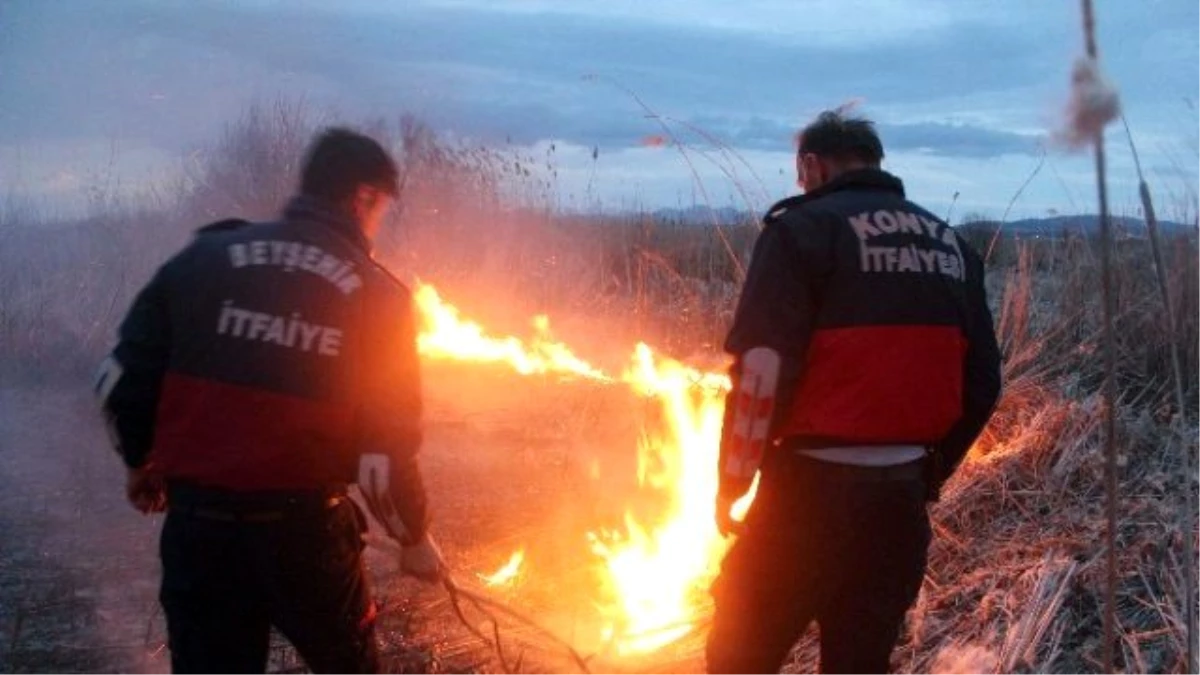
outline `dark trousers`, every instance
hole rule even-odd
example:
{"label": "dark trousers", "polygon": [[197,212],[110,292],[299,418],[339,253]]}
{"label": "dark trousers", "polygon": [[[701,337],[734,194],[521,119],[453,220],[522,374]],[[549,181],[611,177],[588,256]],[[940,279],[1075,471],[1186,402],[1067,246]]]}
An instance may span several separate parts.
{"label": "dark trousers", "polygon": [[220,509],[198,511],[172,507],[164,525],[161,541],[163,576],[160,599],[166,615],[173,672],[181,673],[262,673],[266,670],[271,625],[285,636],[313,672],[379,672],[379,660],[374,633],[374,611],[363,569],[360,519],[352,503],[346,500],[335,506],[263,522],[225,520]]}
{"label": "dark trousers", "polygon": [[777,673],[792,647],[814,619],[820,631],[820,671],[827,673],[888,673],[889,660],[906,612],[914,602],[923,579],[930,536],[923,478],[905,475],[903,470],[849,469],[781,452],[765,466],[759,492],[746,518],[745,530],[730,549],[712,589],[715,605],[714,621],[707,645],[707,670],[714,673]]}

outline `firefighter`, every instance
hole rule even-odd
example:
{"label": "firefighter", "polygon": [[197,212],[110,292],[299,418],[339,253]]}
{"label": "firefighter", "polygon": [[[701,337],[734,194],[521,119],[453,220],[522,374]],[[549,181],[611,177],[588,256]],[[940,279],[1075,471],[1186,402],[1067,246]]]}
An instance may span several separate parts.
{"label": "firefighter", "polygon": [[[945,222],[907,199],[900,179],[880,169],[884,149],[871,121],[826,111],[800,133],[796,167],[804,194],[780,201],[765,216],[725,348],[735,359],[721,443],[717,519],[722,534],[738,533],[713,586],[715,618],[706,649],[709,672],[778,672],[793,645],[813,620],[820,628],[821,672],[886,672],[906,612],[918,594],[926,567],[930,530],[926,507],[984,428],[1000,393],[1000,357],[985,293],[982,260]],[[732,521],[730,505],[747,492],[757,471],[761,478],[756,497],[742,524]]]}
{"label": "firefighter", "polygon": [[128,468],[127,497],[140,511],[167,511],[161,537],[162,581],[160,598],[166,618],[174,672],[264,672],[271,626],[280,631],[315,672],[377,672],[380,666],[374,635],[375,611],[361,561],[364,516],[347,496],[347,485],[357,483],[372,515],[403,545],[402,570],[430,582],[444,574],[441,556],[427,532],[426,495],[415,458],[421,441],[421,398],[411,293],[371,258],[371,243],[398,191],[398,169],[377,141],[346,129],[321,132],[307,152],[298,192],[275,222],[224,221],[201,229],[189,245],[164,264],[137,296],[119,330],[119,343],[97,373],[96,388],[117,449]]}

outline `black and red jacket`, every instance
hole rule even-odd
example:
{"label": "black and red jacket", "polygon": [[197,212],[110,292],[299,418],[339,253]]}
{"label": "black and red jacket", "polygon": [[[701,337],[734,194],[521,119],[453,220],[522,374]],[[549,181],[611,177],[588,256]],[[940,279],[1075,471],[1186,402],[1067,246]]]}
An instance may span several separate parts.
{"label": "black and red jacket", "polygon": [[231,220],[202,229],[188,246],[162,266],[136,298],[121,328],[106,389],[105,409],[124,460],[132,468],[149,463],[169,481],[237,492],[335,489],[355,480],[360,454],[377,453],[391,456],[393,497],[417,538],[426,523],[425,494],[415,461],[420,442],[421,399],[414,312],[410,292],[372,259],[368,242],[352,218],[317,200],[299,196],[288,205],[280,221],[254,224]]}
{"label": "black and red jacket", "polygon": [[900,179],[880,170],[851,171],[813,192],[781,201],[766,216],[725,348],[736,357],[755,347],[771,347],[783,357],[772,431],[775,441],[793,448],[911,444],[936,447],[946,474],[953,470],[985,425],[1000,393],[1000,356],[985,294],[982,260],[944,221],[906,199]]}

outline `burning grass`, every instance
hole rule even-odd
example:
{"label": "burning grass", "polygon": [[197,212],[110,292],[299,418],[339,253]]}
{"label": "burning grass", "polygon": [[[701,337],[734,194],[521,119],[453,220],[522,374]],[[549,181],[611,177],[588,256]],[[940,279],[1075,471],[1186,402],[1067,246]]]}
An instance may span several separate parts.
{"label": "burning grass", "polygon": [[[1083,297],[1062,291],[1082,284],[1087,262],[1072,268],[1079,277],[1040,279],[1030,263],[1033,251],[1026,249],[998,286],[998,327],[1006,354],[1006,393],[987,432],[931,511],[936,534],[928,577],[896,657],[905,671],[1087,671],[1099,668],[1099,626],[1103,587],[1101,405],[1096,383],[1094,310]],[[645,524],[628,515],[616,551],[592,532],[593,551],[607,561],[607,572],[572,590],[540,575],[535,558],[521,567],[522,583],[505,587],[506,600],[535,608],[538,616],[552,616],[556,604],[596,604],[596,589],[619,599],[616,608],[600,606],[601,622],[573,617],[569,632],[581,643],[591,644],[606,669],[667,670],[699,668],[702,636],[710,609],[703,592],[725,547],[711,534],[711,491],[704,478],[677,471],[664,480],[638,481],[644,491],[664,490],[668,500],[686,498],[690,488],[698,495],[695,519],[670,510]],[[1174,419],[1174,428],[1196,429],[1194,410],[1173,417],[1163,388],[1130,344],[1123,367],[1126,391],[1120,406],[1123,466],[1119,568],[1123,572],[1118,611],[1124,669],[1176,672],[1183,669],[1180,563],[1186,552],[1178,520],[1180,495],[1196,486],[1180,472],[1187,452],[1194,452],[1194,432],[1175,437],[1164,416]],[[641,455],[666,464],[688,456],[686,448],[714,444],[718,429],[704,426],[703,403],[671,412],[689,398],[661,398],[667,412],[664,433]],[[816,666],[811,635],[798,648],[791,668],[803,671]],[[641,394],[661,394],[652,378],[627,375],[620,378]],[[1145,321],[1143,302],[1132,302],[1117,320],[1127,325]],[[705,377],[694,370],[684,381],[694,395]],[[653,374],[653,355],[642,345],[637,354]],[[1146,292],[1135,279],[1125,279],[1128,296]],[[581,624],[601,632],[601,640],[579,636]],[[699,523],[702,531],[674,530],[675,523]],[[576,557],[575,564],[595,572],[595,562]],[[523,372],[524,357],[511,358],[513,370]],[[1046,311],[1064,313],[1070,324],[1044,315]],[[664,552],[682,553],[695,569]],[[549,598],[533,590],[554,588]],[[478,358],[467,350],[459,358]]]}
{"label": "burning grass", "polygon": [[[989,430],[931,512],[937,534],[925,588],[914,611],[896,666],[907,671],[1077,671],[1098,668],[1100,606],[1103,598],[1103,460],[1099,453],[1101,403],[1094,389],[1099,366],[1093,361],[1094,307],[1085,301],[1068,309],[1067,322],[1042,313],[1062,309],[1076,295],[1052,295],[1083,281],[1068,275],[1061,286],[1039,281],[1031,264],[1032,250],[1026,248],[1000,287],[998,325],[1006,353],[1006,392]],[[1175,504],[1183,488],[1180,452],[1164,434],[1164,392],[1136,373],[1138,359],[1131,350],[1122,369],[1127,378],[1121,411],[1123,435],[1122,520],[1118,566],[1124,573],[1117,616],[1122,628],[1122,667],[1142,674],[1181,669],[1180,568],[1182,545],[1195,537],[1174,524]],[[611,562],[609,584],[623,600],[625,639],[600,650],[612,657],[655,651],[653,658],[634,659],[639,667],[697,667],[699,638],[691,633],[706,622],[708,607],[697,595],[713,574],[712,565],[697,573],[678,560],[650,562],[636,555],[641,550],[688,550],[688,542],[704,542],[696,532],[685,542],[673,541],[668,518],[666,527],[647,527],[626,520],[625,535],[632,558],[615,555],[603,545],[593,549]],[[679,455],[689,432],[714,440],[715,430],[694,426],[698,420],[682,416],[687,424],[670,429],[671,447],[656,447],[655,457]],[[691,580],[685,591],[691,601],[673,603],[653,562],[667,562],[666,574]],[[812,637],[799,647],[793,669],[804,672],[815,666]],[[683,621],[654,613],[659,603],[686,608]],[[1143,321],[1144,304],[1136,303],[1118,317],[1123,322]],[[666,495],[676,494],[689,477],[674,473]],[[1135,280],[1125,279],[1127,294],[1146,292]],[[717,553],[691,555],[689,561],[720,560]],[[622,574],[638,584],[621,587]],[[1073,269],[1081,276],[1089,269],[1083,264]]]}
{"label": "burning grass", "polygon": [[638,396],[655,400],[660,407],[660,426],[643,427],[637,450],[639,487],[658,502],[658,513],[646,520],[630,508],[623,514],[622,525],[587,532],[590,547],[605,573],[599,575],[599,594],[577,599],[597,605],[603,618],[599,634],[584,638],[601,652],[623,655],[651,652],[692,632],[698,595],[714,577],[727,543],[718,535],[711,515],[716,493],[716,459],[725,393],[730,383],[722,373],[705,373],[659,355],[642,342],[635,347],[631,365],[619,376],[606,375],[575,355],[563,344],[549,340],[549,321],[543,316],[534,321],[538,334],[526,344],[515,337],[489,337],[476,322],[461,318],[457,309],[443,301],[430,286],[422,286],[415,291],[423,326],[418,342],[425,358],[504,364],[522,375],[551,373],[563,377],[578,377],[606,385],[622,383]]}

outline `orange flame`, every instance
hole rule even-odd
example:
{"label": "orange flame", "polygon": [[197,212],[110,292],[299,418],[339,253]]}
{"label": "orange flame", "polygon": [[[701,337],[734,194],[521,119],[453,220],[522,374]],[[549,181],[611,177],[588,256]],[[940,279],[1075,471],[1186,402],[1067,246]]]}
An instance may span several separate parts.
{"label": "orange flame", "polygon": [[569,374],[596,380],[607,380],[603,373],[577,357],[563,345],[550,339],[548,317],[542,316],[536,317],[533,322],[537,335],[528,347],[515,337],[496,338],[488,336],[478,323],[461,318],[459,310],[441,299],[436,289],[426,284],[420,284],[413,296],[425,327],[418,337],[418,350],[427,357],[485,362],[506,363],[522,375],[552,373]]}
{"label": "orange flame", "polygon": [[494,587],[505,586],[509,584],[517,578],[521,570],[525,555],[524,549],[518,549],[503,566],[494,572],[486,575],[480,573],[478,576],[486,585]]}
{"label": "orange flame", "polygon": [[[666,497],[667,508],[658,523],[642,523],[627,511],[624,530],[588,533],[591,549],[604,563],[607,598],[602,607],[607,623],[601,637],[619,654],[646,653],[666,645],[689,633],[704,610],[707,586],[714,577],[728,544],[716,530],[714,515],[719,444],[725,397],[731,383],[725,374],[704,372],[671,359],[657,356],[649,346],[639,343],[635,348],[631,364],[620,377],[611,377],[581,359],[565,346],[551,339],[547,317],[535,318],[536,336],[527,344],[514,337],[490,337],[478,323],[461,318],[458,310],[441,299],[431,286],[421,284],[414,295],[425,326],[417,342],[425,357],[507,364],[521,374],[552,373],[577,376],[609,384],[624,383],[640,396],[656,399],[662,406],[665,423],[663,429],[645,431],[639,446],[639,484]],[[753,490],[732,509],[739,519],[753,498]],[[520,567],[521,550],[495,575]]]}

